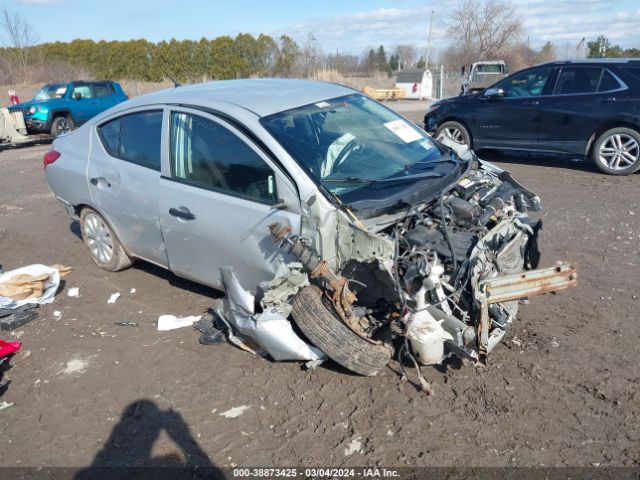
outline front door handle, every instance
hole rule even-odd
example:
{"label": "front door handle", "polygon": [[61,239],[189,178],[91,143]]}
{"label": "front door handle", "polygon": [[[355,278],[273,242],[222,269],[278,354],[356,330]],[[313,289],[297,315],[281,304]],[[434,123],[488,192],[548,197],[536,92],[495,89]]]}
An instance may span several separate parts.
{"label": "front door handle", "polygon": [[598,100],[596,101],[603,103],[611,102],[615,102],[617,98],[613,97],[600,97],[596,99]]}
{"label": "front door handle", "polygon": [[193,220],[196,218],[194,214],[190,212],[188,208],[184,207],[174,208],[173,207],[169,209],[169,214],[178,218],[180,218],[186,220]]}

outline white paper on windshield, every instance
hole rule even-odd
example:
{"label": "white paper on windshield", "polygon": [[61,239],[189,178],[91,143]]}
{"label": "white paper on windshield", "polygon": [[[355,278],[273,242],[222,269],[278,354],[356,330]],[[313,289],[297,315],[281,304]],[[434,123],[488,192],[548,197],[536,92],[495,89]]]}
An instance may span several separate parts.
{"label": "white paper on windshield", "polygon": [[406,143],[410,143],[417,140],[425,138],[423,136],[403,120],[397,120],[391,122],[385,123],[384,126],[394,133],[397,136]]}

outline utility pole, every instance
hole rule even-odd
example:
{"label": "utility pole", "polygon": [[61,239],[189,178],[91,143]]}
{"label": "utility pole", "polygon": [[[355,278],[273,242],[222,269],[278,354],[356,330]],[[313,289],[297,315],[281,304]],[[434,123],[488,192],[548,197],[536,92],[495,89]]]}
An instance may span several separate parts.
{"label": "utility pole", "polygon": [[433,18],[434,10],[432,10],[430,16],[430,22],[428,34],[427,44],[426,61],[426,65],[427,69],[429,68],[430,60],[430,48],[432,32]]}

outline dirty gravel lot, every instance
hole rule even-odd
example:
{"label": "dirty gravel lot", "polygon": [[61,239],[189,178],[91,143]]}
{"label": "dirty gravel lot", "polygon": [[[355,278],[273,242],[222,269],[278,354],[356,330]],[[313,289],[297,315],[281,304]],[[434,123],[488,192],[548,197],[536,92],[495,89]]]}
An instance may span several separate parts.
{"label": "dirty gravel lot", "polygon": [[[618,178],[600,175],[587,166],[551,158],[496,157],[497,163],[541,195],[544,204],[543,265],[566,258],[579,264],[580,287],[532,300],[484,369],[452,363],[442,368],[422,368],[436,393],[429,398],[398,377],[396,361],[374,378],[357,377],[329,363],[311,372],[294,363],[277,363],[254,357],[229,345],[201,346],[194,328],[158,333],[152,324],[159,314],[201,314],[219,294],[142,263],[120,274],[101,271],[92,264],[77,233],[44,182],[41,159],[48,145],[0,152],[0,261],[7,270],[33,263],[72,265],[74,269],[54,303],[40,309],[38,318],[16,331],[0,335],[3,339],[21,338],[23,349],[4,378],[12,381],[1,400],[15,404],[0,412],[0,466],[174,465],[180,462],[225,466],[572,466],[639,465],[640,409],[638,354],[639,325],[640,175]],[[417,121],[420,116],[415,107],[400,104],[398,108]],[[140,328],[115,326],[115,322],[138,321]],[[79,287],[79,298],[66,296],[69,287]],[[106,302],[115,291],[122,295],[114,305]]]}

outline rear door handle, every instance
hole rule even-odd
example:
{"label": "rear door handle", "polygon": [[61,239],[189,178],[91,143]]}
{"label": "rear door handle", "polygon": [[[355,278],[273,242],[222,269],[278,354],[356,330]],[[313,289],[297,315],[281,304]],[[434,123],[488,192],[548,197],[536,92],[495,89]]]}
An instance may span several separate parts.
{"label": "rear door handle", "polygon": [[613,97],[601,97],[596,99],[598,100],[596,101],[603,103],[611,102],[615,102],[617,98]]}
{"label": "rear door handle", "polygon": [[90,183],[95,186],[99,188],[110,188],[112,184],[108,183],[104,177],[93,177],[91,178],[90,179]]}
{"label": "rear door handle", "polygon": [[188,208],[184,207],[174,208],[173,207],[169,209],[169,214],[178,218],[180,218],[186,220],[193,220],[197,217],[192,213],[190,212]]}
{"label": "rear door handle", "polygon": [[536,100],[531,100],[533,101],[527,101],[523,102],[523,105],[539,105],[540,102]]}

